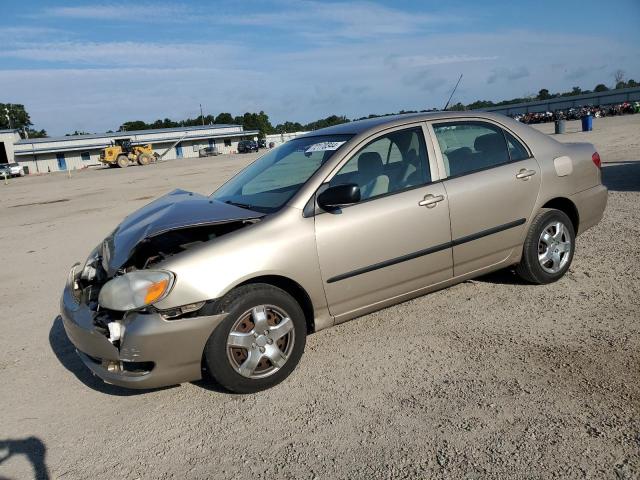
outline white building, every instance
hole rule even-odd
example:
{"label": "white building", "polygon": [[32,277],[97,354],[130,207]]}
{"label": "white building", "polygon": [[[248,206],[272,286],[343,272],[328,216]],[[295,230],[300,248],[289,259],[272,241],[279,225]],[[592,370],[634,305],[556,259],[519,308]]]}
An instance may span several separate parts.
{"label": "white building", "polygon": [[274,134],[266,135],[266,143],[268,147],[272,143],[274,143],[274,148],[285,142],[295,138],[302,135],[309,133],[308,131],[298,131],[300,132],[295,132],[278,134]]}
{"label": "white building", "polygon": [[20,140],[19,130],[13,129],[7,129],[5,130],[0,130],[0,163],[14,163],[14,144]]}
{"label": "white building", "polygon": [[[85,135],[77,135],[54,138],[43,138],[19,140],[15,140],[11,147],[16,161],[29,173],[43,173],[71,169],[77,169],[99,164],[99,157],[102,150],[117,140],[129,139],[133,145],[151,144],[154,150],[165,159],[176,159],[198,157],[200,149],[207,147],[216,147],[220,154],[237,152],[238,141],[245,139],[254,139],[259,135],[259,131],[246,131],[240,125],[207,125],[205,126],[182,127]],[[8,163],[13,160],[8,158]]]}

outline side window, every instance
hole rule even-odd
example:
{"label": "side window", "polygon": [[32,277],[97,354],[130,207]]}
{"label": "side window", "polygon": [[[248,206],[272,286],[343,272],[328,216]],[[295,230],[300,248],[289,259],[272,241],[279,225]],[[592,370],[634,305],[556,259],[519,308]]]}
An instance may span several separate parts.
{"label": "side window", "polygon": [[354,183],[360,187],[362,200],[371,198],[408,189],[431,181],[425,142],[421,128],[417,127],[395,132],[376,139],[368,144],[351,158],[330,181],[330,185]]}
{"label": "side window", "polygon": [[511,161],[518,161],[526,159],[530,157],[530,156],[527,150],[513,135],[506,131],[504,131],[507,141],[508,149]]}
{"label": "side window", "polygon": [[461,175],[507,163],[510,159],[502,129],[493,125],[482,122],[454,122],[437,124],[433,126],[442,154],[447,176],[453,176]]}

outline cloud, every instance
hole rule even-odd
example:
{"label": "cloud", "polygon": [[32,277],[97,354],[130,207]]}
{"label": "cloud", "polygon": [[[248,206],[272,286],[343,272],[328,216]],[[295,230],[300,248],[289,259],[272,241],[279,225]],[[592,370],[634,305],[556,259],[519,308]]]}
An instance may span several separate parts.
{"label": "cloud", "polygon": [[216,13],[212,14],[208,5],[199,4],[193,5],[143,2],[135,4],[119,2],[113,3],[50,7],[41,12],[42,16],[70,19],[126,22],[135,23],[152,21],[157,22],[176,22],[223,26],[246,26],[263,29],[280,30],[290,35],[296,35],[320,42],[338,38],[355,40],[393,35],[402,35],[425,32],[435,25],[446,23],[458,23],[464,20],[459,16],[408,12],[369,1],[341,2],[304,0],[294,2],[282,1],[266,6],[251,3],[249,11],[239,8],[236,2],[221,2],[216,5]]}
{"label": "cloud", "polygon": [[[573,81],[578,80],[582,80],[595,72],[604,70],[608,66],[606,63],[601,65],[579,66],[565,71],[564,79],[569,80]],[[605,79],[601,79],[604,81]]]}
{"label": "cloud", "polygon": [[[585,65],[612,64],[611,51],[630,57],[624,68],[631,74],[640,63],[632,47],[607,37],[520,31],[464,32],[434,32],[430,30],[440,19],[427,16],[415,18],[408,11],[394,17],[395,8],[373,5],[374,17],[392,10],[390,18],[357,17],[358,9],[368,10],[370,3],[340,4],[332,2],[329,7],[356,17],[344,18],[315,1],[291,5],[284,0],[273,8],[275,17],[255,17],[259,13],[238,14],[230,27],[205,16],[192,31],[176,30],[176,36],[155,36],[145,40],[118,24],[119,40],[100,41],[92,32],[71,30],[68,37],[60,34],[29,38],[27,31],[8,48],[0,49],[0,91],[5,92],[6,101],[25,104],[37,128],[45,128],[52,134],[63,134],[77,129],[96,132],[117,128],[124,120],[139,119],[147,121],[168,117],[175,119],[198,116],[198,103],[202,103],[206,113],[258,111],[265,110],[275,124],[287,120],[306,122],[332,114],[343,114],[353,118],[371,114],[441,107],[460,74],[465,74],[452,102],[470,103],[480,98],[500,101],[544,88],[559,92],[569,87],[562,73]],[[579,83],[585,89],[602,81],[602,72],[592,72]],[[254,28],[238,28],[237,22],[262,21]],[[252,4],[252,10],[264,9],[260,3]],[[527,52],[526,67],[522,66],[523,52]],[[97,24],[87,21],[88,29]]]}
{"label": "cloud", "polygon": [[416,87],[423,91],[430,92],[434,92],[438,90],[446,84],[447,80],[438,75],[434,77],[432,72],[428,70],[421,70],[409,73],[402,78],[403,84],[410,87]]}
{"label": "cloud", "polygon": [[142,42],[42,42],[40,43],[24,43],[16,44],[12,48],[0,51],[0,58],[15,58],[25,60],[64,63],[77,65],[82,64],[88,64],[114,66],[132,66],[139,65],[176,67],[183,66],[205,65],[210,62],[217,64],[224,62],[235,56],[242,54],[244,50],[240,47],[232,44],[204,43],[164,43]]}
{"label": "cloud", "polygon": [[421,55],[406,56],[390,57],[390,60],[393,65],[397,67],[420,67],[458,63],[475,62],[490,61],[497,60],[499,56],[476,56],[461,54],[453,55],[429,56]]}
{"label": "cloud", "polygon": [[175,5],[156,3],[140,3],[136,4],[126,3],[112,3],[108,4],[73,6],[69,6],[51,7],[44,10],[43,14],[47,16],[52,17],[89,20],[89,19],[102,20],[117,20],[121,22],[142,22],[161,19],[178,19],[189,12],[187,7],[179,4]]}
{"label": "cloud", "polygon": [[43,38],[41,37],[61,33],[62,31],[58,29],[46,27],[26,26],[15,26],[11,27],[0,27],[0,40],[4,42],[13,42],[30,39],[33,40]]}
{"label": "cloud", "polygon": [[460,22],[462,18],[440,15],[408,12],[367,1],[359,1],[346,3],[334,2],[300,1],[274,12],[262,12],[218,17],[218,21],[228,24],[250,26],[282,30],[290,34],[302,35],[310,39],[325,40],[336,37],[353,40],[358,39],[376,38],[382,36],[405,35],[425,32],[434,25],[450,22]]}
{"label": "cloud", "polygon": [[492,71],[491,75],[487,78],[487,83],[492,84],[500,80],[505,80],[512,81],[531,76],[528,68],[524,66],[521,66],[516,68],[497,68]]}

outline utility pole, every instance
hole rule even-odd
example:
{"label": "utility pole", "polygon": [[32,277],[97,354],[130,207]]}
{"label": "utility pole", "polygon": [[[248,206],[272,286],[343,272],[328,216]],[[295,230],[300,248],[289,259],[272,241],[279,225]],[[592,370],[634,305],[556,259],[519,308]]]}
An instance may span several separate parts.
{"label": "utility pole", "polygon": [[202,108],[202,106],[200,103],[200,113],[202,125],[203,126],[205,125],[204,120]]}

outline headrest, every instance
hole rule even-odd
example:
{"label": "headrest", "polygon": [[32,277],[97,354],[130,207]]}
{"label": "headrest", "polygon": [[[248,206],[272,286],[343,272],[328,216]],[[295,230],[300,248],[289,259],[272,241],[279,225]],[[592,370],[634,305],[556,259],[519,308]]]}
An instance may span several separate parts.
{"label": "headrest", "polygon": [[375,152],[366,152],[361,154],[358,158],[358,171],[360,174],[364,174],[372,176],[377,176],[381,174],[383,170],[383,166],[382,159],[379,153]]}
{"label": "headrest", "polygon": [[505,142],[504,138],[501,134],[497,133],[492,133],[478,136],[474,143],[474,150],[481,152],[491,152],[505,149]]}

